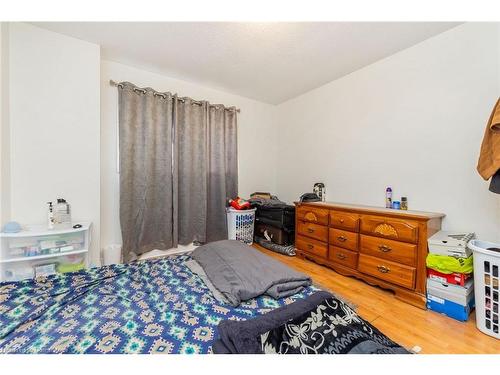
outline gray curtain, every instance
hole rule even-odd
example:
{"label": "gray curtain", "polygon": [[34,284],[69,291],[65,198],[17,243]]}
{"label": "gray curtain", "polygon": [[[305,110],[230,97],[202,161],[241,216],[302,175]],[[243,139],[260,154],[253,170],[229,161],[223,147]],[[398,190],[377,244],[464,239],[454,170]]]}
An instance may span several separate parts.
{"label": "gray curtain", "polygon": [[222,106],[209,105],[206,101],[195,105],[191,100],[187,99],[183,102],[176,102],[176,117],[174,123],[176,139],[176,158],[175,162],[178,179],[177,196],[178,239],[179,243],[185,245],[194,242],[205,243],[227,238],[227,228],[225,212],[228,200],[236,196],[238,183],[237,146],[237,115],[234,109],[226,109]]}
{"label": "gray curtain", "polygon": [[176,104],[176,113],[174,126],[176,139],[175,150],[174,170],[178,177],[177,194],[178,243],[185,245],[194,241],[205,242],[206,234],[207,211],[205,207],[208,196],[207,191],[208,152],[207,143],[207,103],[195,104],[189,98],[183,102],[179,100]]}
{"label": "gray curtain", "polygon": [[209,164],[207,174],[208,178],[207,195],[207,232],[206,242],[214,241],[227,238],[227,229],[225,213],[225,208],[229,199],[238,196],[238,189],[237,130],[237,113],[233,110],[226,110],[220,107],[209,107],[208,112],[208,160]]}
{"label": "gray curtain", "polygon": [[173,235],[173,190],[172,186],[173,108],[175,102],[170,94],[159,95],[151,89],[139,89],[128,83],[124,83],[119,86],[119,132],[120,166],[120,218],[122,237],[122,255],[125,262],[132,260],[138,255],[154,249],[166,249],[176,246]]}
{"label": "gray curtain", "polygon": [[129,83],[123,83],[119,86],[120,168],[120,218],[123,241],[123,259],[129,261],[139,254],[155,249],[166,249],[195,242],[204,243],[227,238],[225,210],[228,199],[236,196],[238,183],[237,142],[237,114],[235,108],[226,108],[221,105],[211,105],[206,101],[196,102],[189,98],[179,98],[168,93],[158,93],[151,89],[140,89]]}

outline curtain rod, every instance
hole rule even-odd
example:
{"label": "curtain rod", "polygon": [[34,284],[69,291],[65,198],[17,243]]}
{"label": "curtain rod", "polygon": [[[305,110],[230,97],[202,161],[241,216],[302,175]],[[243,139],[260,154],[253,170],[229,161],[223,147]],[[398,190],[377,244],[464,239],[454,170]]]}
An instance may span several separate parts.
{"label": "curtain rod", "polygon": [[[209,104],[209,106],[216,107],[220,107],[220,106],[224,107],[224,109],[229,111],[234,110],[239,113],[241,109],[232,107],[233,108],[228,108],[225,106],[221,104],[217,105],[218,104]],[[117,87],[124,86],[119,82],[117,82],[111,79],[109,82],[111,86],[113,86]],[[191,99],[193,104],[200,105],[203,103],[200,101],[195,100]],[[185,102],[186,98],[182,97],[183,98],[178,98],[179,101],[184,102]],[[141,88],[136,89],[141,90],[145,93],[145,89]]]}

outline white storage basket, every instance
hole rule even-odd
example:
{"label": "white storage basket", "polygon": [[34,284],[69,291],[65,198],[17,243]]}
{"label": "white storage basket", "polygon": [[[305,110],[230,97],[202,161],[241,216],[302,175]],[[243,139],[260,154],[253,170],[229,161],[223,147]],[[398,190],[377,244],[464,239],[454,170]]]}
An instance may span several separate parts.
{"label": "white storage basket", "polygon": [[474,275],[476,308],[476,323],[479,330],[486,334],[494,337],[500,339],[499,329],[500,303],[499,295],[500,291],[500,244],[476,240],[469,241],[470,248],[474,251]]}
{"label": "white storage basket", "polygon": [[256,209],[240,210],[236,210],[231,207],[227,209],[227,216],[228,238],[229,239],[237,240],[245,243],[249,245],[253,243],[254,226],[255,214]]}

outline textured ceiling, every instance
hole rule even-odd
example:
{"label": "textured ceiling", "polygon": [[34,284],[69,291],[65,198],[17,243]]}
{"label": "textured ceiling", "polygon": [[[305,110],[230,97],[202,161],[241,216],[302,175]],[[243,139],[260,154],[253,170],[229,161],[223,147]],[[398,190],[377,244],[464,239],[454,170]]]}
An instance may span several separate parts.
{"label": "textured ceiling", "polygon": [[458,23],[405,22],[376,22],[257,23],[177,22],[162,22],[158,23],[136,22],[129,23],[117,22],[56,23],[42,22],[34,25],[101,45],[103,58],[131,65],[177,78],[201,84],[268,103],[277,104],[297,96],[451,28]]}

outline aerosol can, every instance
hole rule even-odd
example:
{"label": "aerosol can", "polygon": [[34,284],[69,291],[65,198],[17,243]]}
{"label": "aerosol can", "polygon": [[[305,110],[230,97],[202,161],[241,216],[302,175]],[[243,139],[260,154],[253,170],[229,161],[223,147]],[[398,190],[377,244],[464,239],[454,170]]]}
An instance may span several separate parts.
{"label": "aerosol can", "polygon": [[387,187],[386,189],[386,193],[385,198],[386,208],[392,208],[392,189],[391,187]]}

